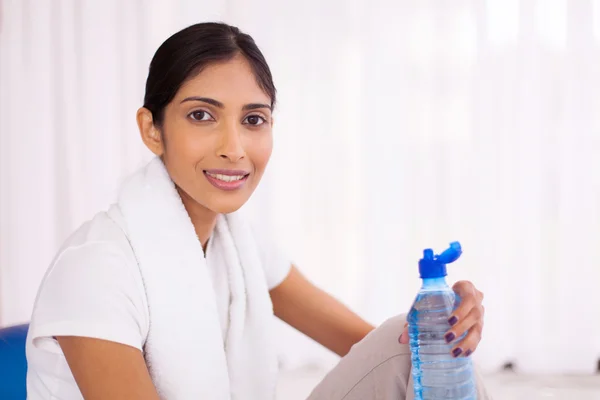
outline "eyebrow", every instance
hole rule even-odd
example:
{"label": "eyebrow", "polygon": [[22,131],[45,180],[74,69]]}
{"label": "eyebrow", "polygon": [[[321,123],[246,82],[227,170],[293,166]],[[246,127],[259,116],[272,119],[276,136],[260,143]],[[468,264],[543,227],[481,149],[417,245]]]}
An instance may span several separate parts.
{"label": "eyebrow", "polygon": [[[192,101],[197,101],[206,103],[214,106],[221,109],[225,107],[223,103],[217,100],[211,98],[192,96],[193,97],[188,97],[182,100],[181,103]],[[265,108],[272,111],[272,107],[270,105],[259,103],[251,103],[243,106],[243,110],[245,111]]]}

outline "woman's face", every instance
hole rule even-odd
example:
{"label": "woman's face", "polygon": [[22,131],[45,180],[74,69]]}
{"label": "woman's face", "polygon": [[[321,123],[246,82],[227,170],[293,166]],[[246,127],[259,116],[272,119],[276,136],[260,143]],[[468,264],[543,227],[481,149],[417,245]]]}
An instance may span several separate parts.
{"label": "woman's face", "polygon": [[272,151],[272,127],[271,100],[258,85],[248,62],[242,57],[237,57],[229,61],[208,66],[181,87],[174,98],[165,109],[162,127],[154,144],[145,141],[154,153],[161,156],[172,179],[178,187],[186,207],[190,207],[190,200],[215,213],[230,213],[240,208],[250,197],[263,175]]}

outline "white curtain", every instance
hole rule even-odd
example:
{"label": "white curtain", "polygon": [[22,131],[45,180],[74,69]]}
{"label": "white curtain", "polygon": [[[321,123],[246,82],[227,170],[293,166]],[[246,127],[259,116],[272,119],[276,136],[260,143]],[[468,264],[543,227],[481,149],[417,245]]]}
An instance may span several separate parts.
{"label": "white curtain", "polygon": [[[274,155],[264,182],[248,208],[277,237],[306,275],[374,323],[408,309],[419,286],[417,261],[426,246],[441,250],[452,240],[461,240],[466,254],[449,268],[450,280],[470,279],[486,293],[486,324],[484,340],[476,355],[484,369],[494,369],[511,360],[523,372],[593,372],[600,353],[600,257],[596,253],[600,240],[600,0],[372,0],[283,2],[274,0],[172,1],[0,0],[0,324],[27,322],[39,282],[62,241],[78,226],[113,201],[120,181],[149,157],[138,136],[133,115],[142,102],[144,81],[150,59],[157,46],[173,32],[197,21],[223,20],[251,33],[269,60],[279,90]],[[282,326],[285,365],[331,362],[330,354]]]}

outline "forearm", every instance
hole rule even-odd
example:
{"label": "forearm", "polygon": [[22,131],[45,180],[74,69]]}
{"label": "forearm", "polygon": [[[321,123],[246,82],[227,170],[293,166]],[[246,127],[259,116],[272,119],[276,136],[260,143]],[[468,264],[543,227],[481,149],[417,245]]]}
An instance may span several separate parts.
{"label": "forearm", "polygon": [[362,340],[374,327],[365,321],[343,304],[325,292],[320,290],[320,294],[313,297],[312,304],[306,305],[312,309],[320,309],[320,313],[312,313],[316,316],[309,328],[313,328],[307,334],[322,345],[341,356],[346,355],[352,346]]}
{"label": "forearm", "polygon": [[[341,356],[347,354],[352,346],[364,338],[374,327],[365,321],[343,304],[325,292],[311,284],[294,268],[280,287],[275,289],[270,293],[273,301],[275,315],[322,345]],[[288,290],[292,286],[296,290]]]}

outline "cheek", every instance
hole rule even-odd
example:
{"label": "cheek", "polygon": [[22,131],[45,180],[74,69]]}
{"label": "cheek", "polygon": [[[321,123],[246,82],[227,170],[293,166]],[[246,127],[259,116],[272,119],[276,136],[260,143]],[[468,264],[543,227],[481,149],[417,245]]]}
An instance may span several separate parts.
{"label": "cheek", "polygon": [[211,136],[200,134],[187,124],[180,123],[178,124],[173,124],[171,129],[168,131],[167,144],[166,148],[167,152],[175,156],[179,162],[185,163],[194,162],[203,159],[208,151],[214,146],[210,141]]}
{"label": "cheek", "polygon": [[251,144],[250,148],[248,152],[251,156],[252,161],[256,169],[261,172],[264,170],[270,158],[273,148],[273,143],[272,136],[270,133],[265,135],[259,140],[253,140]]}

